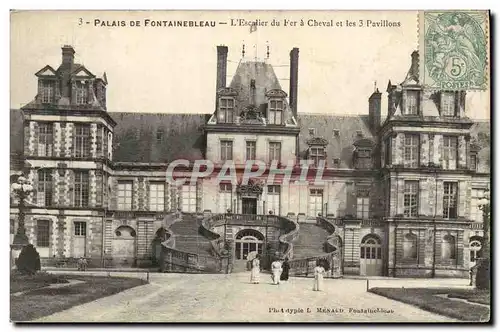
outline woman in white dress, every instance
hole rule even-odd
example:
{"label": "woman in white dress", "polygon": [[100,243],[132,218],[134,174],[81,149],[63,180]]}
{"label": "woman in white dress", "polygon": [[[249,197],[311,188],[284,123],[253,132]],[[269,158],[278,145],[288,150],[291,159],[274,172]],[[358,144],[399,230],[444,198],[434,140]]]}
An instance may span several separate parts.
{"label": "woman in white dress", "polygon": [[272,276],[273,284],[277,285],[278,284],[280,283],[280,278],[282,271],[282,264],[280,260],[275,260],[271,265]]}
{"label": "woman in white dress", "polygon": [[321,291],[323,288],[323,275],[325,271],[324,267],[322,266],[321,265],[320,261],[318,261],[315,268],[314,269],[314,282],[313,291]]}
{"label": "woman in white dress", "polygon": [[260,280],[260,257],[257,255],[251,262],[252,267],[251,268],[251,278],[250,282],[254,284],[258,284]]}

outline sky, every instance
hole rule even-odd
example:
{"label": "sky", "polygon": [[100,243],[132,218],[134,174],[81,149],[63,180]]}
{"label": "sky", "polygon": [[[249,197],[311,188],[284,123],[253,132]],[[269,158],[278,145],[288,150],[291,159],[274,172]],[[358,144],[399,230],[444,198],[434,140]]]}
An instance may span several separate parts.
{"label": "sky", "polygon": [[[253,58],[265,59],[267,44],[271,55],[266,61],[273,65],[284,91],[289,92],[289,52],[294,46],[299,48],[298,112],[351,115],[368,113],[368,99],[376,85],[382,93],[382,115],[386,114],[387,104],[386,86],[390,79],[393,84],[403,81],[410,66],[410,53],[418,48],[417,12],[413,11],[358,12],[295,11],[289,12],[209,11],[205,12],[161,11],[58,11],[19,12],[11,14],[11,64],[10,81],[11,89],[10,108],[18,108],[32,100],[36,94],[37,84],[35,73],[48,64],[56,68],[61,63],[61,47],[68,43],[76,49],[75,62],[82,64],[98,77],[106,72],[108,80],[107,102],[108,112],[183,113],[211,113],[214,109],[216,73],[216,45],[229,46],[228,65],[228,85],[241,57],[242,44],[246,46],[246,60]],[[477,119],[489,119],[489,92],[468,92],[466,109],[469,117]],[[184,20],[228,22],[213,28],[165,27],[143,26],[146,20]],[[268,21],[267,26],[258,26],[256,31],[251,33],[249,26],[230,26],[237,19]],[[368,20],[385,25],[389,22],[399,22],[399,27],[366,27]],[[123,21],[127,26],[95,26],[95,19],[107,25]],[[311,22],[333,22],[334,27],[309,26]],[[297,26],[284,25],[284,19],[297,22]],[[279,27],[269,25],[273,19],[282,23]],[[130,26],[130,21],[140,21],[141,27]],[[346,27],[346,19],[357,27]],[[359,26],[360,19],[364,24],[363,28]],[[299,26],[302,19],[306,25]],[[335,26],[340,21],[343,27]]]}

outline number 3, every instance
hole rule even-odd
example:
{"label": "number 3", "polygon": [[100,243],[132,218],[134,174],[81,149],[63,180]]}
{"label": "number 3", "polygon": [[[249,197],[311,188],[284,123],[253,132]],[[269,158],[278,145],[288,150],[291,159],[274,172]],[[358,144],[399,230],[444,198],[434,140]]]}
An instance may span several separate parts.
{"label": "number 3", "polygon": [[78,20],[78,25],[82,25],[83,24],[83,20],[84,19],[80,18]]}

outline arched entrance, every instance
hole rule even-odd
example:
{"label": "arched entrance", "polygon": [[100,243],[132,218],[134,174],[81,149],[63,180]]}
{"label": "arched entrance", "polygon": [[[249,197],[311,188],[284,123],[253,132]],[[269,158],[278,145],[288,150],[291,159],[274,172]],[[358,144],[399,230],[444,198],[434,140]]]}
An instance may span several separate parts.
{"label": "arched entrance", "polygon": [[113,258],[116,265],[121,266],[131,266],[135,263],[136,245],[136,233],[134,229],[130,226],[122,225],[117,228],[114,235],[113,242]]}
{"label": "arched entrance", "polygon": [[380,238],[374,234],[369,234],[364,237],[361,242],[360,249],[360,275],[371,276],[378,276],[382,275],[382,269],[383,265],[382,256],[382,247]]}
{"label": "arched entrance", "polygon": [[235,260],[246,260],[249,253],[255,251],[262,255],[263,248],[264,238],[263,234],[258,231],[251,229],[246,229],[241,231],[236,234],[235,243]]}

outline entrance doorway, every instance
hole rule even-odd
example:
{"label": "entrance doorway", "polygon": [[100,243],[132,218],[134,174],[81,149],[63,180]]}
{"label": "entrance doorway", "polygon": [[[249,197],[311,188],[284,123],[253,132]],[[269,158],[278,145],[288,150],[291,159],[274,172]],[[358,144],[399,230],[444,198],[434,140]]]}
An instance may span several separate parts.
{"label": "entrance doorway", "polygon": [[235,245],[235,260],[246,260],[249,253],[253,252],[257,252],[258,254],[262,254],[263,248],[264,236],[259,232],[255,230],[249,229],[240,231],[236,236]]}
{"label": "entrance doorway", "polygon": [[256,215],[257,213],[257,199],[255,198],[249,197],[246,197],[242,198],[242,213],[245,214],[251,214]]}
{"label": "entrance doorway", "polygon": [[380,239],[375,235],[371,234],[364,237],[361,244],[360,249],[360,275],[371,276],[382,276],[382,248]]}

